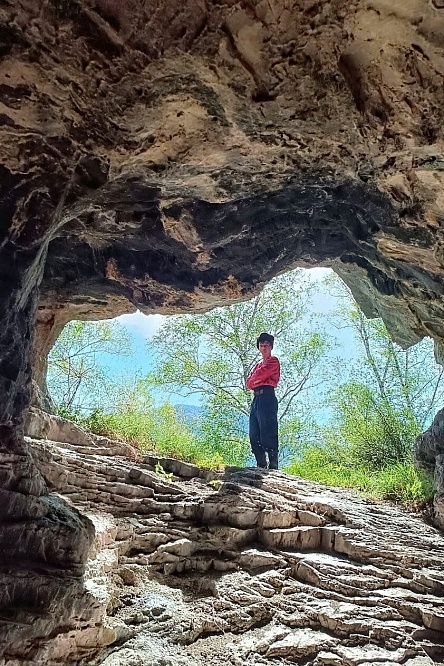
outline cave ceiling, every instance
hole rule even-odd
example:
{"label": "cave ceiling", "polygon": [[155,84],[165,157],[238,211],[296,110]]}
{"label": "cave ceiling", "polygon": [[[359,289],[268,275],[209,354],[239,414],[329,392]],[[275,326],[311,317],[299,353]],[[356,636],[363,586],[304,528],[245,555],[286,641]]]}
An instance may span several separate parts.
{"label": "cave ceiling", "polygon": [[44,348],[68,319],[108,317],[139,308],[145,313],[199,311],[252,295],[277,273],[299,266],[331,265],[351,288],[367,316],[382,315],[396,340],[406,346],[426,335],[443,339],[443,142],[444,10],[438,1],[274,1],[174,2],[95,0],[1,0],[0,11],[1,224],[4,232],[2,281],[9,285],[20,265],[27,281],[41,283],[37,317]]}

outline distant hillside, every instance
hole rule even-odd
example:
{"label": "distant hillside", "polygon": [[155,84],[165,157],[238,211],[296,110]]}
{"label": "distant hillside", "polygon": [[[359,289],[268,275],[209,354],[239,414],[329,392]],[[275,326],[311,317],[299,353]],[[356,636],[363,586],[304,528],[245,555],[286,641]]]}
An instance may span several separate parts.
{"label": "distant hillside", "polygon": [[180,419],[186,422],[200,418],[204,412],[204,408],[198,405],[176,404],[174,407]]}
{"label": "distant hillside", "polygon": [[200,434],[200,428],[201,418],[204,412],[204,408],[198,405],[176,404],[174,407],[180,422],[184,423],[188,430],[196,436]]}

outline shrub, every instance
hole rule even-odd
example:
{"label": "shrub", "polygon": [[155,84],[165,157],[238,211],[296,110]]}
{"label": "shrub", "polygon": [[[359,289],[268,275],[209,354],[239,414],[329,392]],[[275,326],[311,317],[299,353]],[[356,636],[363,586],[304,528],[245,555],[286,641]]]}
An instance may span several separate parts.
{"label": "shrub", "polygon": [[88,417],[77,412],[69,412],[65,409],[60,415],[70,419],[96,434],[124,440],[139,448],[143,452],[152,451],[162,455],[169,456],[187,461],[203,467],[218,469],[228,463],[223,456],[208,442],[204,443],[196,438],[178,418],[177,413],[173,406],[167,403],[159,407],[154,407],[152,403],[135,404],[130,402],[120,405],[115,411],[107,412],[101,409],[95,409]]}
{"label": "shrub", "polygon": [[371,468],[368,464],[346,455],[351,452],[346,450],[335,451],[319,445],[314,445],[306,448],[299,460],[295,460],[285,469],[288,473],[327,485],[355,489],[370,497],[404,503],[409,503],[427,501],[433,497],[433,482],[423,471],[416,469],[411,461],[389,463],[380,469]]}
{"label": "shrub", "polygon": [[355,463],[367,465],[370,469],[382,469],[387,465],[410,460],[413,443],[420,430],[413,412],[394,406],[387,400],[373,392],[371,388],[358,382],[351,382],[341,386],[331,393],[331,401],[336,412],[335,427],[326,432],[327,438],[346,448],[348,457]]}

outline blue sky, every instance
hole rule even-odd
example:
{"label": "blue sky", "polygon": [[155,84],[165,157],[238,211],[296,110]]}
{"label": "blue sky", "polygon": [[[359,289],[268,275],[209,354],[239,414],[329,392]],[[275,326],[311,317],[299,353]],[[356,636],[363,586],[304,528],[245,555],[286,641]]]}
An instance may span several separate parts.
{"label": "blue sky", "polygon": [[[324,329],[333,345],[331,350],[324,356],[321,368],[329,375],[343,383],[353,377],[359,381],[362,368],[362,351],[359,347],[352,328],[336,328],[335,323],[335,314],[344,304],[344,297],[333,295],[323,282],[332,270],[324,268],[315,268],[306,271],[303,277],[312,282],[311,300],[306,313],[305,329],[310,331],[312,319],[318,319],[317,325]],[[117,322],[126,329],[131,342],[132,352],[131,356],[118,355],[111,353],[98,354],[97,361],[102,370],[117,389],[122,384],[126,386],[130,385],[132,379],[142,378],[153,370],[153,358],[150,352],[150,340],[158,332],[167,317],[159,315],[146,316],[138,312],[117,317]],[[319,378],[319,385],[306,391],[300,403],[301,410],[307,409],[318,422],[326,422],[332,414],[324,401],[326,391],[333,386],[328,380]],[[199,405],[200,401],[198,395],[180,395],[151,390],[151,395],[159,405],[168,401],[174,404]],[[91,389],[91,383],[88,388],[79,391],[80,398],[78,407],[85,404],[92,406],[91,398],[95,396],[97,401],[104,397],[99,390]],[[279,338],[273,351],[278,357],[283,354],[279,347]],[[352,373],[359,358],[361,364],[357,372]],[[429,353],[430,365],[433,366],[433,357],[431,349]],[[423,343],[430,349],[432,341],[428,340]],[[47,382],[51,392],[51,381]],[[114,400],[112,390],[109,397]]]}
{"label": "blue sky", "polygon": [[[134,356],[130,359],[122,357],[113,359],[112,370],[117,373],[122,372],[126,374],[137,371],[144,375],[153,368],[149,351],[149,340],[157,333],[165,319],[163,315],[145,315],[140,312],[120,316],[115,320],[125,327],[131,338],[134,350]],[[316,315],[322,315],[324,326],[328,326],[329,320],[339,305],[339,300],[328,293],[322,282],[327,275],[332,272],[330,268],[324,268],[307,269],[306,274],[313,283],[320,286],[314,289],[310,309],[307,313],[307,320]],[[331,357],[340,356],[351,360],[356,357],[352,332],[346,329],[339,330],[333,329],[329,332],[336,336],[338,345],[331,353]],[[163,394],[156,397],[163,401],[168,399],[174,404],[199,404],[199,398],[195,396],[179,396],[175,394]],[[279,345],[277,341],[274,352],[279,357]]]}

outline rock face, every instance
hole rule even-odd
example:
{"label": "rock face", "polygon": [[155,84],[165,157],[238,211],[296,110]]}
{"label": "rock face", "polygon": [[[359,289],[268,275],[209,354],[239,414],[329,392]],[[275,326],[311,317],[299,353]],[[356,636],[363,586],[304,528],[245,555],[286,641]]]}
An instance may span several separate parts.
{"label": "rock face", "polygon": [[434,505],[435,509],[435,523],[444,530],[444,410],[442,409],[437,414],[431,426],[427,431],[417,438],[414,454],[417,464],[434,477],[435,493]]}
{"label": "rock face", "polygon": [[4,0],[0,16],[3,25],[1,85],[3,160],[2,182],[4,231],[19,275],[25,273],[28,291],[43,275],[33,365],[40,376],[46,353],[61,326],[72,317],[106,317],[137,306],[147,313],[198,310],[250,294],[281,270],[297,265],[334,264],[371,314],[382,313],[397,340],[407,345],[426,333],[439,340],[444,334],[442,323],[442,139],[444,62],[439,35],[444,16],[437,4],[413,0],[401,8],[382,2],[282,2],[220,2],[216,7],[189,0],[178,11],[174,2],[133,1],[124,10],[116,0],[47,0],[37,6],[30,0]]}
{"label": "rock face", "polygon": [[[98,663],[108,666],[131,666],[162,663],[186,666],[241,664],[302,663],[314,666],[373,664],[423,666],[441,663],[444,658],[444,577],[442,571],[443,535],[417,518],[387,505],[367,502],[343,490],[336,491],[276,472],[232,468],[220,473],[201,470],[189,464],[141,456],[124,445],[77,432],[71,427],[70,444],[36,439],[28,440],[39,470],[53,493],[47,501],[60,503],[62,496],[95,526],[95,538],[86,566],[84,589],[76,581],[65,591],[71,616],[61,629],[49,631],[59,610],[55,604],[31,627],[25,623],[34,609],[16,607],[13,639],[4,654],[5,663],[63,664]],[[60,586],[64,574],[44,571],[27,581],[28,600],[46,575]],[[63,433],[64,423],[58,422],[51,434]],[[154,473],[155,462],[160,462],[164,471]]]}
{"label": "rock face", "polygon": [[[145,312],[197,311],[250,296],[276,273],[297,266],[332,265],[351,287],[367,315],[382,314],[395,339],[405,345],[431,334],[441,355],[443,337],[443,219],[444,9],[442,1],[336,0],[223,0],[216,4],[195,0],[127,0],[0,0],[0,434],[0,481],[5,497],[2,524],[9,535],[6,548],[5,617],[13,605],[24,606],[24,578],[44,575],[56,585],[36,585],[31,614],[38,616],[38,608],[59,607],[53,618],[68,628],[78,603],[67,588],[78,583],[92,534],[91,525],[63,503],[48,502],[46,485],[23,434],[23,419],[29,401],[33,367],[36,385],[43,381],[47,352],[64,323],[74,317],[99,318],[139,308]],[[48,618],[41,619],[50,635],[57,631]],[[61,611],[64,592],[72,605]],[[50,542],[61,538],[62,552]],[[52,588],[54,604],[47,602]]]}

